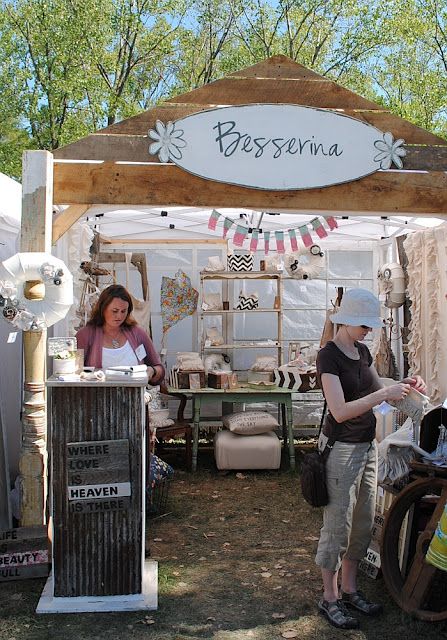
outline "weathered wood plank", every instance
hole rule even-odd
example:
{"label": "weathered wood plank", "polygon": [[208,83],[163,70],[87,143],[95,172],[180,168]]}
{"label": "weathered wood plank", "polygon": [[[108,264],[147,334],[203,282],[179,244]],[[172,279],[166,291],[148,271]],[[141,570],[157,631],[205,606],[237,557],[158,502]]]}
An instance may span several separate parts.
{"label": "weathered wood plank", "polygon": [[73,205],[66,210],[53,216],[52,225],[52,244],[54,245],[61,236],[72,227],[88,208],[86,205]]}
{"label": "weathered wood plank", "polygon": [[[146,135],[119,135],[93,134],[74,144],[70,148],[66,147],[66,154],[60,154],[61,159],[69,159],[65,156],[70,152],[73,160],[92,160],[110,162],[132,162],[159,163],[158,156],[149,155],[148,149],[150,141]],[[404,170],[447,170],[447,140],[444,146],[430,142],[430,146],[415,145],[411,146],[406,145],[407,155],[404,159]],[[66,213],[59,214],[55,220],[57,227],[53,232],[53,243],[83,214],[82,207],[71,208],[72,215],[66,222],[62,216]],[[405,123],[404,129],[397,133],[393,130],[394,138],[404,138],[405,132],[412,134],[409,123]],[[426,132],[422,132],[421,137],[439,139]],[[385,126],[384,130],[391,130]]]}
{"label": "weathered wood plank", "polygon": [[47,576],[49,572],[50,552],[46,526],[32,526],[0,531],[0,582],[5,581]]}
{"label": "weathered wood plank", "polygon": [[50,567],[49,563],[34,564],[36,565],[9,567],[0,569],[0,581],[21,580],[27,579],[40,578],[48,576]]}
{"label": "weathered wood plank", "polygon": [[251,208],[264,210],[273,209],[303,211],[303,210],[401,213],[434,214],[447,214],[447,175],[442,172],[421,173],[392,171],[376,173],[359,180],[326,188],[278,192],[252,189],[210,181],[189,174],[173,165],[132,165],[105,163],[62,163],[55,165],[54,188],[55,202],[62,203],[121,204],[174,205]]}
{"label": "weathered wood plank", "polygon": [[[45,466],[46,403],[44,395],[46,330],[41,332],[24,332],[23,339],[24,361],[24,399],[22,415],[22,450],[19,464],[21,479],[21,522],[23,526],[41,524],[44,520],[46,497]],[[53,155],[46,151],[25,151],[23,158],[22,205],[22,218],[20,247],[22,252],[51,252],[53,192]]]}
{"label": "weathered wood plank", "polygon": [[51,252],[52,202],[53,155],[46,151],[25,151],[23,158],[22,203],[22,212],[20,250],[24,252],[32,251],[39,252]]}
{"label": "weathered wood plank", "polygon": [[361,109],[378,109],[377,104],[325,78],[300,79],[276,78],[262,78],[226,77],[170,99],[166,102],[193,102],[197,104],[206,104],[225,105],[255,103],[294,103],[309,106],[336,109],[340,108]]}
{"label": "weathered wood plank", "polygon": [[254,65],[235,72],[228,74],[228,77],[243,77],[247,78],[251,77],[262,78],[291,78],[295,79],[302,78],[307,79],[311,78],[320,79],[324,77],[317,73],[292,60],[291,58],[283,55],[277,55]]}

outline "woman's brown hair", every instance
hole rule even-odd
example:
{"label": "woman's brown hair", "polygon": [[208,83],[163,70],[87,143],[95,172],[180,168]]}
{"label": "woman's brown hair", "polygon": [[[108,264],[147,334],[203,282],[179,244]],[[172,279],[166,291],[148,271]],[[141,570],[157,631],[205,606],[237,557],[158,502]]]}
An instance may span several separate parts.
{"label": "woman's brown hair", "polygon": [[109,286],[101,292],[99,298],[93,308],[90,318],[87,323],[88,325],[103,326],[104,324],[104,312],[114,298],[118,298],[128,303],[128,314],[122,325],[129,327],[137,324],[137,322],[131,315],[133,308],[132,298],[126,288],[118,284],[114,284]]}

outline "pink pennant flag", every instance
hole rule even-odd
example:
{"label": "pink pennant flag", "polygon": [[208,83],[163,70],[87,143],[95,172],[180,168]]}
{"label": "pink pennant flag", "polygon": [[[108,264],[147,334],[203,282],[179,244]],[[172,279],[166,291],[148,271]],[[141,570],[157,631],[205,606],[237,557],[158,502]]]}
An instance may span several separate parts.
{"label": "pink pennant flag", "polygon": [[295,229],[289,229],[288,231],[289,235],[291,248],[293,252],[297,251],[298,250],[298,246]]}
{"label": "pink pennant flag", "polygon": [[210,216],[208,223],[208,229],[213,230],[215,230],[220,214],[217,210],[213,210]]}
{"label": "pink pennant flag", "polygon": [[271,231],[264,231],[264,251],[265,255],[268,255],[269,251],[270,232]]}
{"label": "pink pennant flag", "polygon": [[299,227],[299,231],[304,244],[307,248],[311,246],[313,242],[312,238],[306,225],[302,225],[304,226]]}
{"label": "pink pennant flag", "polygon": [[223,238],[225,239],[229,230],[233,224],[233,220],[229,219],[230,218],[226,218],[224,219],[223,230]]}
{"label": "pink pennant flag", "polygon": [[338,228],[338,224],[336,220],[333,216],[329,216],[324,218],[330,230],[332,231],[337,228]]}
{"label": "pink pennant flag", "polygon": [[256,228],[252,230],[250,245],[250,252],[255,252],[257,248],[258,244],[259,234],[259,230]]}
{"label": "pink pennant flag", "polygon": [[277,251],[280,255],[281,254],[285,253],[284,236],[284,232],[282,231],[275,231],[276,243]]}
{"label": "pink pennant flag", "polygon": [[248,229],[248,228],[241,225],[237,225],[236,230],[233,237],[233,244],[240,247],[242,246],[245,239],[247,235]]}
{"label": "pink pennant flag", "polygon": [[321,239],[327,237],[328,235],[321,221],[317,217],[310,221],[314,229],[317,234]]}

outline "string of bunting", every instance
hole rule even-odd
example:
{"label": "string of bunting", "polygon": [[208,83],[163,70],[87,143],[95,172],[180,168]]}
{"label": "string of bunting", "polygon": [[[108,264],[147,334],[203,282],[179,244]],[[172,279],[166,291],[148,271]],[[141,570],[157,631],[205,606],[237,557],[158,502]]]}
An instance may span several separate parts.
{"label": "string of bunting", "polygon": [[[264,246],[264,252],[266,256],[272,248],[270,242],[273,235],[276,245],[276,252],[280,254],[285,254],[285,234],[287,234],[290,242],[291,250],[294,252],[299,249],[297,234],[297,230],[302,242],[307,249],[315,243],[310,232],[316,233],[319,238],[322,239],[328,236],[326,228],[330,231],[334,230],[339,227],[336,219],[332,216],[323,216],[314,218],[307,223],[298,227],[285,230],[278,230],[273,232],[267,231],[263,232]],[[244,225],[238,224],[233,220],[221,214],[216,210],[212,210],[207,226],[211,231],[216,231],[218,222],[223,222],[222,231],[222,238],[226,238],[231,228],[235,225],[234,234],[232,240],[234,245],[241,248],[250,231],[251,236],[249,248],[250,252],[255,252],[258,247],[260,231],[257,227],[250,230]]]}

